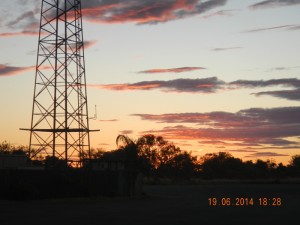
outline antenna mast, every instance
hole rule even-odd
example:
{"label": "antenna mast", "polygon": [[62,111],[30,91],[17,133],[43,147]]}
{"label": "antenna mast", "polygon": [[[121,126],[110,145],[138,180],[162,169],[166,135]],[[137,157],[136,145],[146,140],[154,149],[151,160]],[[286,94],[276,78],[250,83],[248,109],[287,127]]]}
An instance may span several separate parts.
{"label": "antenna mast", "polygon": [[31,129],[21,129],[30,131],[30,149],[35,149],[34,153],[30,152],[30,158],[34,158],[38,155],[55,157],[66,162],[69,166],[76,162],[81,166],[83,153],[86,152],[90,155],[90,137],[89,133],[97,130],[89,130],[89,124],[85,68],[83,30],[82,25],[81,0],[42,0],[39,38],[36,68],[32,114],[31,125]]}

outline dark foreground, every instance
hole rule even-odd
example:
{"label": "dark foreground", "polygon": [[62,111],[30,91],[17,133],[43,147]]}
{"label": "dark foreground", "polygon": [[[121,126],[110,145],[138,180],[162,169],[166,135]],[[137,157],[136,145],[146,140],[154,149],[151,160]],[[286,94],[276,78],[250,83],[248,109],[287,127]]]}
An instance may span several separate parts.
{"label": "dark foreground", "polygon": [[[10,201],[0,201],[0,225],[18,225],[22,224],[41,225],[129,225],[206,225],[221,225],[225,224],[232,225],[237,225],[241,224],[248,225],[263,225],[270,224],[274,225],[293,224],[299,224],[300,218],[300,184],[204,184],[192,186],[187,185],[157,186],[144,186],[145,195],[141,197],[129,198],[119,198],[115,199],[103,198],[92,199],[90,198],[41,200],[22,202]],[[208,201],[209,197],[217,197],[220,203],[222,198],[230,198],[232,204],[236,204],[236,198],[253,198],[253,205],[243,206],[209,206]],[[259,197],[270,199],[270,204],[273,204],[273,198],[281,198],[281,205],[273,206],[259,206]]]}

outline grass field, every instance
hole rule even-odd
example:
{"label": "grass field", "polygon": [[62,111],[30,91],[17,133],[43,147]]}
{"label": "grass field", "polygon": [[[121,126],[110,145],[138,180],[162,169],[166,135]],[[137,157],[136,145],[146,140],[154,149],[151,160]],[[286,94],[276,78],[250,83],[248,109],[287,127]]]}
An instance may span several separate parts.
{"label": "grass field", "polygon": [[[79,224],[86,225],[177,225],[221,225],[225,224],[232,225],[237,225],[241,224],[248,225],[268,225],[299,224],[300,218],[300,184],[208,184],[198,185],[162,185],[144,186],[144,195],[140,197],[128,198],[84,198],[39,200],[23,202],[9,201],[0,201],[0,225],[7,225],[34,224],[43,225],[60,225],[64,224],[69,225]],[[236,206],[236,198],[253,198],[253,205]],[[276,206],[269,205],[263,206],[259,206],[259,197],[269,199],[272,205],[274,197],[282,202],[276,202]],[[217,206],[210,206],[207,199],[215,197],[219,200]],[[230,206],[222,206],[222,202],[222,198],[231,198]],[[223,203],[229,203],[225,201]]]}

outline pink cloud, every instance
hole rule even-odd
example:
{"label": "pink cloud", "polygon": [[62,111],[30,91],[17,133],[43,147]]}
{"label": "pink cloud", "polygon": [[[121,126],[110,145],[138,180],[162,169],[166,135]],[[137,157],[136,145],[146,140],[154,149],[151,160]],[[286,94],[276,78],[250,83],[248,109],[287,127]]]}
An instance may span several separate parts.
{"label": "pink cloud", "polygon": [[116,122],[120,120],[115,119],[111,119],[109,120],[97,120],[100,122]]}
{"label": "pink cloud", "polygon": [[161,85],[157,84],[153,83],[153,84],[134,85],[126,84],[116,84],[98,85],[93,85],[91,84],[86,86],[99,89],[115,90],[119,91],[130,90],[147,90],[157,88]]}
{"label": "pink cloud", "polygon": [[213,93],[222,88],[224,82],[220,80],[215,77],[209,77],[211,78],[193,79],[178,79],[165,81],[161,80],[151,81],[144,81],[135,83],[115,84],[105,84],[103,85],[91,84],[87,86],[94,88],[111,90],[116,91],[121,91],[144,90],[153,90],[157,89],[161,90],[165,92],[188,93]]}
{"label": "pink cloud", "polygon": [[166,1],[156,0],[142,1],[138,0],[124,1],[117,3],[110,1],[99,1],[92,0],[83,2],[83,14],[86,20],[96,23],[121,23],[130,22],[140,24],[151,24],[165,22],[173,20],[185,18],[204,13],[215,8],[226,4],[227,0],[209,0],[204,2],[197,0],[172,0]]}
{"label": "pink cloud", "polygon": [[[3,76],[11,76],[15,75],[29,71],[34,71],[36,70],[36,66],[20,67],[9,66],[5,64],[0,64],[0,77]],[[47,66],[42,66],[38,68],[41,70],[51,69]]]}
{"label": "pink cloud", "polygon": [[202,70],[207,68],[199,67],[181,67],[179,68],[162,69],[153,69],[137,72],[140,73],[179,73],[193,71],[198,70]]}
{"label": "pink cloud", "polygon": [[[149,114],[133,114],[133,116],[139,116],[141,119],[151,121],[163,123],[175,123],[178,125],[165,127],[162,129],[142,132],[145,133],[151,133],[163,136],[169,139],[182,140],[197,140],[202,144],[208,144],[230,146],[256,146],[265,145],[282,148],[288,146],[294,146],[299,144],[296,142],[287,140],[284,138],[292,138],[300,136],[300,118],[299,120],[300,107],[282,107],[269,109],[257,108],[251,108],[234,113],[222,112],[198,113],[181,113],[153,115]],[[187,126],[187,122],[192,125]]]}

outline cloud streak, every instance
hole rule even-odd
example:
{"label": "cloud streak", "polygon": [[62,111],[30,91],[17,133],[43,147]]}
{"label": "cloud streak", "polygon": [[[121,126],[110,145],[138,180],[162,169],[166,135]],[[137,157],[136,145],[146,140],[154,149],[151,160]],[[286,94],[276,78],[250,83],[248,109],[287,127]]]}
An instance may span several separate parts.
{"label": "cloud streak", "polygon": [[0,64],[0,77],[5,76],[11,76],[19,74],[25,72],[33,70],[37,69],[36,68],[35,66],[23,67],[19,67],[9,66],[5,64]]}
{"label": "cloud streak", "polygon": [[260,28],[252,29],[241,32],[244,33],[252,33],[268,31],[273,30],[296,30],[300,29],[300,26],[298,25],[292,24],[288,24],[286,25],[276,26]]}
{"label": "cloud streak", "polygon": [[31,31],[22,31],[18,32],[10,32],[0,33],[0,37],[9,37],[24,36],[35,36],[39,35],[39,32]]}
{"label": "cloud streak", "polygon": [[262,80],[240,80],[234,81],[229,83],[230,86],[238,88],[244,87],[245,88],[267,87],[278,86],[282,86],[296,88],[300,88],[300,80],[296,78],[287,78],[285,79],[280,79]]}
{"label": "cloud streak", "polygon": [[93,85],[87,85],[90,87],[101,89],[111,90],[116,91],[121,91],[144,90],[161,90],[164,92],[190,93],[214,93],[226,83],[214,77],[209,78],[197,79],[179,79],[164,81],[160,80],[152,81],[144,81],[136,83],[128,84],[115,84]]}
{"label": "cloud streak", "polygon": [[210,49],[213,51],[222,51],[233,50],[240,49],[243,47],[229,47],[225,48],[214,48]]}
{"label": "cloud streak", "polygon": [[97,40],[94,40],[90,41],[84,41],[84,48],[86,49],[91,47],[95,45],[98,41]]}
{"label": "cloud streak", "polygon": [[252,94],[258,97],[261,96],[270,96],[280,98],[291,100],[294,100],[299,101],[300,99],[300,89],[295,89],[297,90],[287,90],[273,91],[269,91],[254,93]]}
{"label": "cloud streak", "polygon": [[235,14],[233,13],[239,10],[220,10],[216,12],[213,12],[213,13],[203,16],[203,18],[209,18],[219,16],[228,16],[226,17],[232,16]]}
{"label": "cloud streak", "polygon": [[295,5],[300,4],[300,0],[267,0],[263,1],[253,4],[248,7],[251,9],[260,9],[269,8],[285,6],[291,6]]}
{"label": "cloud streak", "polygon": [[278,157],[287,156],[291,156],[287,154],[281,154],[273,152],[255,152],[257,153],[253,153],[244,157],[249,158],[264,157]]}
{"label": "cloud streak", "polygon": [[161,69],[153,69],[141,71],[137,72],[140,73],[144,73],[148,74],[157,73],[178,73],[194,71],[199,70],[203,70],[207,68],[199,67],[180,67],[178,68]]}
{"label": "cloud streak", "polygon": [[108,120],[97,120],[100,122],[118,122],[120,120],[116,119],[112,119]]}

